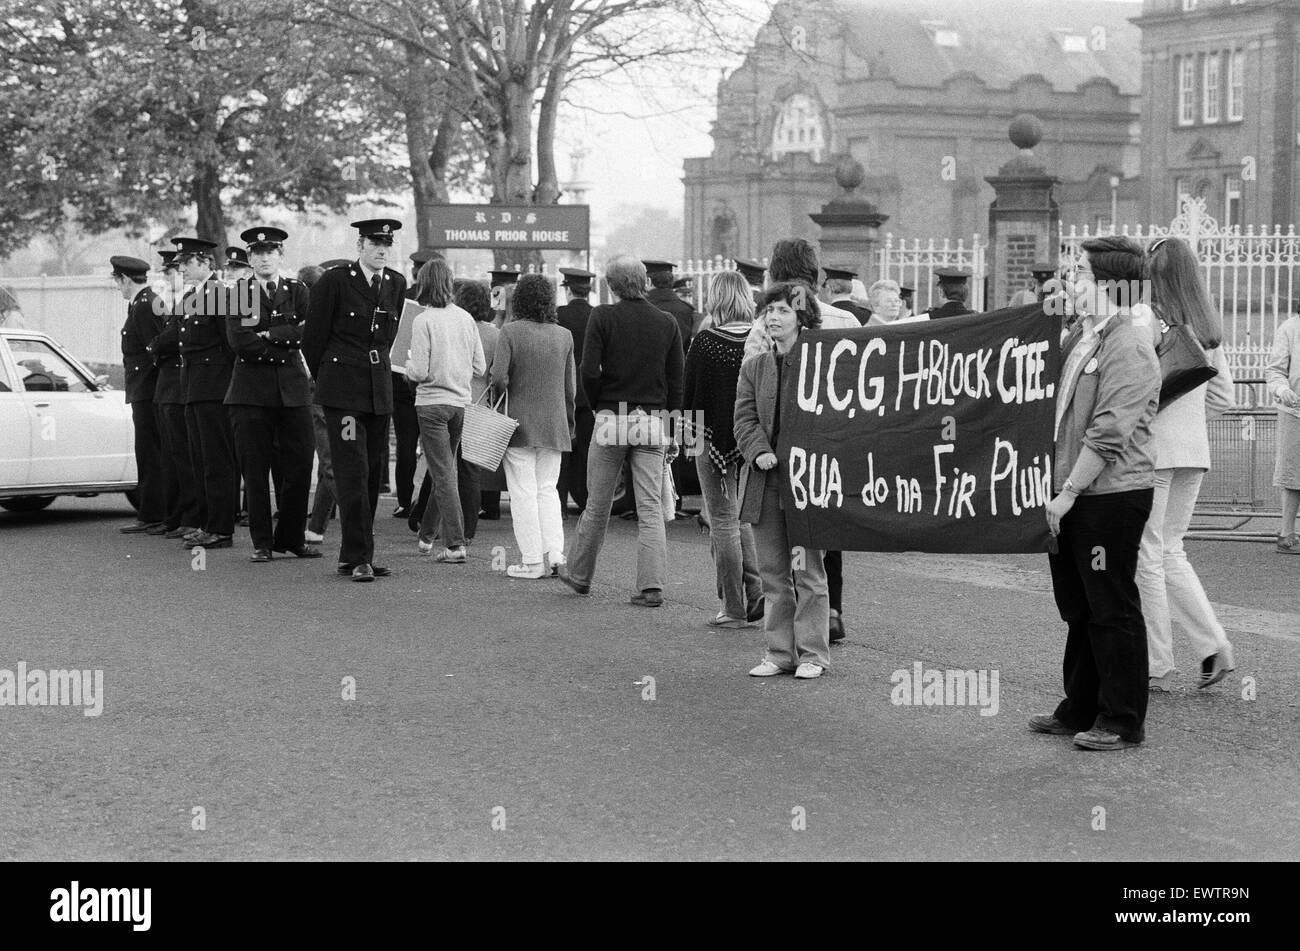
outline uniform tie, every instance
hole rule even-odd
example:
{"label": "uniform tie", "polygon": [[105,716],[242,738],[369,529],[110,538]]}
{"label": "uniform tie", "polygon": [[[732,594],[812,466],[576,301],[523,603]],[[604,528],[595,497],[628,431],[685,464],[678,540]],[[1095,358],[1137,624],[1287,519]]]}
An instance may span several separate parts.
{"label": "uniform tie", "polygon": [[267,281],[265,285],[267,295],[270,299],[274,297],[275,289],[275,283],[272,279],[272,281]]}
{"label": "uniform tie", "polygon": [[372,291],[377,299],[379,298],[381,280],[380,276],[377,272],[372,279]]}

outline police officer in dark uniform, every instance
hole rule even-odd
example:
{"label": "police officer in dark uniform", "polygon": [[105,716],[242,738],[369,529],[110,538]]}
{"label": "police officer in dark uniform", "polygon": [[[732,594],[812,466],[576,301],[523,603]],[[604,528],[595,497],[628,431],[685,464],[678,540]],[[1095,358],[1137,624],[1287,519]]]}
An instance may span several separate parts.
{"label": "police officer in dark uniform", "polygon": [[[252,304],[251,312],[226,317],[226,333],[236,359],[225,400],[232,422],[248,496],[249,525],[254,551],[251,562],[269,562],[276,551],[302,558],[320,558],[320,551],[304,543],[314,446],[310,406],[309,380],[300,356],[301,335],[308,311],[308,288],[298,280],[279,275],[285,230],[261,225],[244,231],[240,237],[247,244],[252,270],[237,286],[237,300]],[[281,515],[273,527],[269,483],[273,461],[278,461],[282,480],[277,493]]]}
{"label": "police officer in dark uniform", "polygon": [[853,301],[851,297],[853,280],[857,277],[855,273],[849,269],[829,267],[824,267],[823,289],[826,295],[826,302],[832,306],[846,311],[856,317],[861,325],[866,326],[872,315],[872,310]]}
{"label": "police officer in dark uniform", "polygon": [[134,428],[134,451],[137,468],[138,518],[134,523],[119,529],[123,533],[141,533],[160,534],[165,533],[166,503],[163,474],[159,413],[154,401],[158,373],[147,345],[161,332],[164,322],[164,306],[147,283],[149,263],[131,256],[112,256],[110,260],[113,278],[128,305],[127,318],[122,330],[121,344],[125,374],[125,400],[131,406]]}
{"label": "police officer in dark uniform", "polygon": [[743,276],[753,292],[755,303],[759,302],[763,294],[765,283],[765,266],[751,260],[736,258],[734,262],[737,270]]}
{"label": "police officer in dark uniform", "polygon": [[159,412],[165,501],[165,539],[180,539],[197,531],[202,520],[198,490],[186,426],[179,337],[184,284],[174,250],[163,250],[158,252],[163,260],[162,273],[164,280],[161,293],[154,299],[163,319],[162,329],[147,346],[157,369],[154,402]]}
{"label": "police officer in dark uniform", "polygon": [[970,271],[954,268],[944,269],[936,269],[935,274],[941,295],[944,299],[944,304],[926,310],[930,320],[935,320],[975,313],[966,303],[969,293],[969,285]]}
{"label": "police officer in dark uniform", "polygon": [[400,222],[390,219],[372,219],[351,223],[358,231],[358,259],[347,266],[328,269],[313,288],[301,346],[315,384],[314,401],[325,409],[342,535],[338,571],[364,583],[390,573],[388,568],[374,564],[374,515],[378,500],[384,444],[393,403],[390,349],[405,300],[407,282],[401,273],[386,266]]}
{"label": "police officer in dark uniform", "polygon": [[897,320],[903,319],[914,315],[914,299],[915,289],[907,286],[900,286],[899,294],[902,305]]}
{"label": "police officer in dark uniform", "polygon": [[693,307],[678,297],[673,288],[674,280],[674,265],[669,261],[647,260],[642,262],[646,268],[647,276],[652,287],[644,296],[647,301],[676,320],[679,328],[684,354],[689,349],[689,345],[698,317]]}
{"label": "police officer in dark uniform", "polygon": [[224,265],[223,276],[226,282],[232,284],[251,276],[253,269],[246,250],[237,246],[229,246],[226,250],[226,256]]}
{"label": "police officer in dark uniform", "polygon": [[190,287],[183,295],[178,333],[180,355],[182,359],[181,384],[184,395],[187,436],[198,485],[201,521],[199,530],[182,539],[186,547],[225,548],[233,545],[238,489],[233,433],[224,403],[235,359],[225,334],[225,317],[229,309],[228,288],[213,275],[215,241],[183,236],[172,240],[178,249],[177,260]]}
{"label": "police officer in dark uniform", "polygon": [[[567,498],[572,498],[580,513],[585,510],[588,496],[587,483],[587,458],[594,427],[594,415],[583,387],[579,387],[575,399],[575,434],[571,451],[562,454],[561,469],[557,487],[563,512],[567,517]],[[557,308],[557,322],[573,335],[575,365],[580,367],[591,306],[588,301],[595,276],[592,272],[575,268],[559,268],[560,273],[563,277],[562,286],[566,289],[568,302]]]}

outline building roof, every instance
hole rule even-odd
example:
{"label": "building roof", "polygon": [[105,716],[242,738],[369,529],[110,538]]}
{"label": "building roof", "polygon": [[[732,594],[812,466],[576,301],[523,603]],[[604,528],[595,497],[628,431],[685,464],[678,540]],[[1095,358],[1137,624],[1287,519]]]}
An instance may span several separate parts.
{"label": "building roof", "polygon": [[1056,91],[1071,92],[1094,78],[1110,79],[1123,95],[1139,94],[1141,75],[1140,30],[1128,20],[1141,14],[1142,3],[1105,0],[837,0],[849,32],[850,43],[874,76],[888,75],[901,85],[939,87],[948,79],[962,73],[972,74],[991,88],[1007,89],[1019,78],[1039,73]]}

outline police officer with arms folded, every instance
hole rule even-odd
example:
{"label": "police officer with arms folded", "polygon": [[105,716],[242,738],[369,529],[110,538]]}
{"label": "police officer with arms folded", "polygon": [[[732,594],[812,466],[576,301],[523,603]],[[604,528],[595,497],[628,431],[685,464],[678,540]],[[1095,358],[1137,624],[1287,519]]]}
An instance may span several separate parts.
{"label": "police officer with arms folded", "polygon": [[[251,562],[270,562],[273,552],[292,554],[300,558],[319,558],[321,553],[304,542],[314,447],[310,406],[309,380],[299,355],[302,330],[308,311],[308,289],[300,281],[279,275],[287,231],[261,225],[241,232],[241,239],[247,244],[252,270],[238,285],[238,300],[253,303],[253,311],[226,317],[226,331],[236,359],[225,401],[231,417],[248,495],[249,525],[254,551]],[[278,457],[281,472],[280,517],[273,527],[269,486],[273,460]]]}
{"label": "police officer with arms folded", "polygon": [[191,285],[182,298],[179,331],[179,347],[182,360],[181,383],[184,394],[187,436],[197,479],[202,520],[198,531],[183,538],[186,547],[223,548],[232,547],[238,494],[233,435],[225,402],[235,357],[226,338],[224,317],[227,306],[227,287],[213,275],[213,251],[217,243],[204,239],[187,237],[172,239],[178,250],[177,258],[187,283]]}
{"label": "police officer with arms folded", "polygon": [[358,260],[326,271],[312,290],[301,347],[316,383],[314,401],[324,408],[342,531],[338,571],[362,583],[390,573],[388,568],[374,564],[374,515],[378,500],[384,447],[393,404],[390,349],[405,301],[407,282],[400,272],[386,267],[400,222],[390,219],[372,219],[351,223],[358,231]]}
{"label": "police officer with arms folded", "polygon": [[121,343],[125,376],[125,397],[132,410],[139,501],[137,522],[119,529],[123,533],[163,534],[165,530],[166,503],[163,473],[159,413],[154,401],[158,372],[147,346],[163,329],[165,304],[159,301],[147,281],[149,266],[145,261],[130,256],[112,256],[110,260],[113,278],[125,300],[129,302],[126,321],[123,327]]}

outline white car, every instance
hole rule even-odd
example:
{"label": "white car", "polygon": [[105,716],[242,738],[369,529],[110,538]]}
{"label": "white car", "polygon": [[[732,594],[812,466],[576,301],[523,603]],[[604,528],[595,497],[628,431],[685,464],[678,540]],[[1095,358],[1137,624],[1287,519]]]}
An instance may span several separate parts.
{"label": "white car", "polygon": [[125,492],[134,506],[137,480],[132,414],[123,392],[109,388],[105,377],[96,377],[47,334],[27,329],[0,328],[0,508],[24,513],[44,509],[59,495],[87,496],[109,492]]}

